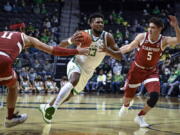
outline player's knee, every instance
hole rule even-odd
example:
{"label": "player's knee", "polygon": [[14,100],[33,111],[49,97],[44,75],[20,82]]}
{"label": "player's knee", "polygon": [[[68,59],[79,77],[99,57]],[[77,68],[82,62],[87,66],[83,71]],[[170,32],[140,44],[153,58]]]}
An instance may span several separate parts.
{"label": "player's knee", "polygon": [[156,104],[159,98],[159,93],[157,92],[151,92],[150,95],[150,97],[148,101],[147,102],[148,106],[152,107],[153,108]]}
{"label": "player's knee", "polygon": [[74,87],[76,86],[79,81],[80,77],[80,74],[78,73],[73,73],[70,78],[70,81]]}

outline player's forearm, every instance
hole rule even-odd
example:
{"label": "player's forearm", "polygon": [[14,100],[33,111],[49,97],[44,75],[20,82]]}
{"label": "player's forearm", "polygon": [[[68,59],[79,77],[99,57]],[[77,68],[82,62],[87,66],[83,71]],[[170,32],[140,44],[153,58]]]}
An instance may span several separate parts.
{"label": "player's forearm", "polygon": [[36,48],[49,54],[51,54],[57,56],[66,56],[75,55],[79,53],[77,49],[68,49],[57,46],[54,47],[50,46],[47,45],[43,43],[37,39],[35,38],[31,38],[31,42],[35,48]]}
{"label": "player's forearm", "polygon": [[33,47],[38,49],[44,52],[51,54],[53,49],[51,48],[53,47],[49,46],[37,39],[32,37],[29,37],[29,39]]}
{"label": "player's forearm", "polygon": [[127,53],[131,51],[131,47],[130,49],[129,45],[125,45],[120,48],[120,52],[123,54]]}
{"label": "player's forearm", "polygon": [[117,60],[121,60],[122,58],[122,54],[120,50],[119,51],[115,51],[109,48],[106,50],[106,52],[107,54]]}
{"label": "player's forearm", "polygon": [[68,49],[56,46],[54,48],[53,46],[52,55],[59,56],[67,56],[79,54],[78,50],[76,49]]}
{"label": "player's forearm", "polygon": [[178,25],[174,27],[175,32],[176,34],[177,42],[180,43],[180,27]]}

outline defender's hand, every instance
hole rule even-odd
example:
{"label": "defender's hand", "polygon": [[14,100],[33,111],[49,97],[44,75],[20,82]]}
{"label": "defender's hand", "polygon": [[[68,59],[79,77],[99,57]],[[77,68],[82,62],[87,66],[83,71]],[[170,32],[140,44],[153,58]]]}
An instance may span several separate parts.
{"label": "defender's hand", "polygon": [[78,55],[88,55],[89,53],[89,48],[77,48],[77,49],[79,53]]}
{"label": "defender's hand", "polygon": [[112,51],[111,48],[110,48],[105,45],[104,46],[100,46],[98,51],[100,52],[104,52],[108,54],[109,54],[110,51]]}
{"label": "defender's hand", "polygon": [[177,27],[178,26],[178,22],[176,17],[171,15],[167,16],[169,17],[169,22],[172,27]]}
{"label": "defender's hand", "polygon": [[122,60],[123,56],[121,52],[122,51],[115,51],[110,48],[106,46],[103,46],[99,48],[99,52],[104,52],[108,55],[118,60]]}

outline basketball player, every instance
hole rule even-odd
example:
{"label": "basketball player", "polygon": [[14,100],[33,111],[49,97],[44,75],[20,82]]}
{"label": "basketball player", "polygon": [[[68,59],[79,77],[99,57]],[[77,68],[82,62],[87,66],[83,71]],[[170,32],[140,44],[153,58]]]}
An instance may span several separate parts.
{"label": "basketball player", "polygon": [[[0,85],[4,85],[7,86],[8,90],[7,101],[7,110],[8,110],[7,114],[7,118],[5,119],[4,126],[7,127],[11,127],[24,122],[27,118],[27,114],[21,114],[19,115],[14,113],[16,101],[17,99],[17,93],[18,85],[17,76],[15,72],[12,67],[13,63],[18,55],[21,53],[22,49],[32,46],[38,49],[48,53],[51,54],[58,56],[63,56],[79,54],[86,54],[89,52],[88,49],[66,49],[59,47],[55,47],[49,46],[41,42],[37,39],[26,35],[24,33],[16,32],[10,32],[6,31],[4,32],[0,32]],[[73,42],[78,42],[79,38],[79,35],[75,35],[77,36],[73,36]],[[78,36],[78,41],[77,39]]]}
{"label": "basketball player", "polygon": [[145,122],[144,117],[156,104],[158,100],[160,91],[160,84],[157,66],[157,64],[164,49],[169,46],[175,45],[179,43],[180,43],[180,27],[179,29],[177,18],[174,16],[169,16],[169,21],[170,25],[174,28],[176,35],[176,37],[165,36],[161,35],[161,32],[164,26],[162,21],[158,18],[154,17],[150,19],[149,24],[148,32],[138,34],[136,37],[130,44],[122,46],[119,51],[112,51],[111,49],[107,48],[103,48],[102,50],[108,53],[109,53],[109,55],[117,57],[117,55],[126,53],[131,51],[135,48],[137,48],[137,52],[134,60],[131,65],[127,78],[125,85],[124,103],[119,112],[120,117],[124,116],[127,112],[131,102],[135,94],[136,90],[141,84],[142,83],[144,84],[148,92],[150,97],[144,107],[138,114],[135,118],[135,122],[141,127],[150,127],[148,126],[150,125]]}
{"label": "basketball player", "polygon": [[[114,50],[118,50],[119,49],[116,45],[113,36],[109,33],[103,30],[104,26],[103,20],[103,16],[99,13],[95,13],[90,16],[89,21],[89,22],[91,29],[87,30],[84,31],[87,32],[91,35],[92,39],[92,42],[89,48],[90,50],[89,55],[87,56],[76,56],[70,60],[67,66],[68,83],[65,84],[61,89],[57,97],[54,99],[48,104],[44,104],[40,105],[40,111],[42,112],[45,122],[50,123],[52,119],[52,117],[59,105],[66,101],[75,94],[79,93],[83,90],[87,83],[90,78],[92,77],[95,70],[100,64],[106,55],[106,53],[98,51],[100,47],[105,46],[107,46]],[[61,46],[65,47],[71,44],[71,38],[67,39],[69,40],[63,40],[65,41],[61,42]],[[121,60],[121,55],[120,55],[115,58]]]}

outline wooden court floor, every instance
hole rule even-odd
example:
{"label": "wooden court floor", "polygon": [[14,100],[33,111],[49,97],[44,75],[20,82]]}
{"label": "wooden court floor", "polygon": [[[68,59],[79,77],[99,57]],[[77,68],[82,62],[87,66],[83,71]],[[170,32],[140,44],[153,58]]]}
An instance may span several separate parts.
{"label": "wooden court floor", "polygon": [[[27,113],[29,117],[27,121],[23,124],[12,128],[7,129],[3,127],[3,123],[6,111],[5,104],[5,96],[0,95],[0,135],[176,135],[180,134],[180,98],[160,98],[160,99],[156,107],[145,118],[148,123],[151,124],[151,128],[140,128],[135,124],[133,120],[137,113],[143,106],[145,99],[144,97],[136,97],[134,104],[129,112],[127,116],[122,119],[118,118],[118,112],[122,103],[122,96],[118,95],[112,95],[108,94],[100,95],[89,94],[76,96],[69,102],[61,106],[56,113],[52,124],[45,124],[38,109],[40,103],[44,103],[52,98],[56,95],[30,95],[27,94],[19,96],[17,104],[17,109],[22,113]],[[1,106],[3,102],[4,106]]]}

